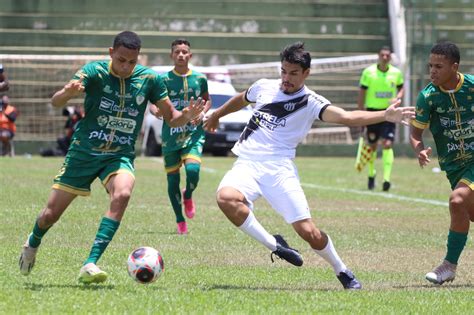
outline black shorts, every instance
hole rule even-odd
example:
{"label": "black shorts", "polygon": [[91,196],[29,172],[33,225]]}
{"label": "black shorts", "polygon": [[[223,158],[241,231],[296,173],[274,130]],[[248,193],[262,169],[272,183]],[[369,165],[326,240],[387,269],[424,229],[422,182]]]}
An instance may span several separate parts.
{"label": "black shorts", "polygon": [[[392,141],[393,143],[395,136],[395,130],[396,126],[395,123],[385,121],[380,123],[369,125],[367,127],[367,140],[369,144],[372,144],[377,143],[380,138]],[[366,109],[369,111],[375,111],[372,109]]]}

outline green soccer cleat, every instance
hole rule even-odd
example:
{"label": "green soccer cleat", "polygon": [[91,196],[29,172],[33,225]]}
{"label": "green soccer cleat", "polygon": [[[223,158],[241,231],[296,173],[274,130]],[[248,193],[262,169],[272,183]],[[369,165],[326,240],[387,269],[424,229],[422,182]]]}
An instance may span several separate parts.
{"label": "green soccer cleat", "polygon": [[79,282],[86,284],[96,283],[100,283],[105,282],[108,276],[107,273],[103,271],[93,263],[88,263],[81,268],[79,276]]}

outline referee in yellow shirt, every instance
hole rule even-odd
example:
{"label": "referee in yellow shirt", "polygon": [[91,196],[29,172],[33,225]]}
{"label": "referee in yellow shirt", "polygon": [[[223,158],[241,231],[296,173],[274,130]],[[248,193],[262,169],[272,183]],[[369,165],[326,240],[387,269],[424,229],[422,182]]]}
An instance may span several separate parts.
{"label": "referee in yellow shirt", "polygon": [[[388,46],[384,46],[379,50],[378,57],[378,63],[365,68],[362,73],[360,80],[360,87],[358,101],[358,108],[361,110],[374,111],[385,110],[395,98],[401,99],[403,95],[403,85],[404,81],[402,73],[399,69],[390,64],[391,58],[391,50]],[[383,191],[389,191],[391,185],[390,178],[394,159],[394,155],[392,147],[395,134],[395,124],[390,122],[384,122],[366,126],[367,136],[367,140],[372,149],[372,156],[368,163],[368,189],[372,191],[375,187],[375,178],[376,174],[375,165],[375,161],[377,157],[377,147],[380,139],[383,147],[382,153],[383,167]]]}

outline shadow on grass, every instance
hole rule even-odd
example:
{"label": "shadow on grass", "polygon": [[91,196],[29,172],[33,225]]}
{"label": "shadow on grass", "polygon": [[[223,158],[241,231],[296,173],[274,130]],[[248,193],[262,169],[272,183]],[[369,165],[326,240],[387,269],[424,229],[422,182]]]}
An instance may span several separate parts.
{"label": "shadow on grass", "polygon": [[264,291],[287,291],[291,292],[298,291],[318,291],[323,292],[336,291],[340,291],[342,290],[332,288],[312,287],[288,288],[290,287],[272,287],[258,286],[254,287],[248,286],[226,285],[212,285],[214,286],[206,287],[202,288],[202,291],[223,290],[241,290]]}
{"label": "shadow on grass", "polygon": [[115,289],[115,285],[105,285],[91,284],[87,285],[77,284],[52,284],[32,283],[25,283],[25,289],[33,291],[40,291],[44,289],[59,288],[67,288],[85,290],[97,291],[100,290],[110,290]]}
{"label": "shadow on grass", "polygon": [[465,288],[470,289],[474,288],[474,284],[470,283],[467,283],[463,284],[451,284],[439,285],[433,284],[413,285],[403,285],[393,286],[393,288],[398,289],[408,289],[412,288],[417,289],[454,289]]}

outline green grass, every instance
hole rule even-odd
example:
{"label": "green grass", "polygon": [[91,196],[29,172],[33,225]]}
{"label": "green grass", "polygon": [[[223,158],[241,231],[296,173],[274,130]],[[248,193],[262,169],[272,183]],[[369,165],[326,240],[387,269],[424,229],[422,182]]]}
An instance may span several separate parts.
{"label": "green grass", "polygon": [[[77,275],[83,261],[87,256],[100,219],[108,206],[108,196],[98,182],[94,183],[91,197],[77,198],[59,221],[45,236],[32,274],[27,277],[20,275],[17,265],[18,254],[41,208],[45,205],[53,178],[63,161],[58,158],[0,158],[1,175],[0,180],[0,314],[90,313],[113,314],[234,314],[371,313],[472,314],[474,309],[474,275],[472,271],[474,256],[471,236],[461,258],[456,281],[442,286],[432,286],[424,280],[424,274],[438,264],[444,256],[449,217],[447,202],[450,189],[444,173],[433,173],[430,168],[420,169],[415,160],[396,158],[390,194],[381,193],[381,175],[377,179],[377,190],[370,193],[366,191],[366,175],[355,173],[352,158],[299,158],[295,160],[316,224],[331,236],[340,255],[363,283],[364,290],[357,292],[344,292],[328,265],[310,250],[306,243],[261,199],[255,203],[256,216],[269,232],[284,234],[291,245],[300,250],[306,261],[301,269],[282,261],[271,263],[269,251],[234,227],[219,210],[215,202],[215,188],[235,159],[205,157],[199,187],[194,196],[198,206],[197,216],[188,223],[190,235],[177,236],[175,222],[166,193],[166,179],[160,159],[137,159],[135,190],[122,224],[113,241],[99,262],[99,266],[109,273],[109,280],[103,285],[79,285]],[[165,272],[153,285],[141,285],[133,282],[126,272],[127,255],[138,246],[151,246],[161,250],[165,263]]]}

